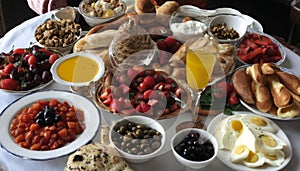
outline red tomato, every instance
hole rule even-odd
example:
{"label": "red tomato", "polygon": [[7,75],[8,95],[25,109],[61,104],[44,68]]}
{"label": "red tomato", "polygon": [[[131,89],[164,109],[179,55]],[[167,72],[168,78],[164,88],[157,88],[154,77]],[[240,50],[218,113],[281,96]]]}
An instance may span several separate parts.
{"label": "red tomato", "polygon": [[235,91],[232,91],[229,95],[228,100],[227,98],[227,103],[231,105],[235,105],[239,103],[239,101],[237,95]]}
{"label": "red tomato", "polygon": [[13,54],[22,54],[20,55],[25,54],[25,50],[22,48],[18,48],[14,50],[13,49]]}
{"label": "red tomato", "polygon": [[11,90],[16,90],[18,86],[18,81],[13,79],[8,78],[6,79],[1,80],[1,84],[0,84],[2,89]]}
{"label": "red tomato", "polygon": [[58,55],[56,54],[51,54],[49,58],[49,63],[52,64],[58,59]]}
{"label": "red tomato", "polygon": [[212,88],[213,93],[214,97],[219,98],[223,98],[227,97],[227,93],[228,95],[232,90],[232,88],[230,84],[224,81],[220,82],[217,82],[219,83],[213,85]]}
{"label": "red tomato", "polygon": [[11,74],[11,72],[15,67],[13,63],[9,63],[9,64],[5,66],[4,71],[5,72],[9,74],[10,72]]}
{"label": "red tomato", "polygon": [[33,55],[29,57],[28,60],[28,64],[31,65],[35,65],[37,62],[37,60],[35,56]]}
{"label": "red tomato", "polygon": [[48,56],[49,56],[53,53],[48,50],[44,48],[40,48],[39,51],[43,52]]}

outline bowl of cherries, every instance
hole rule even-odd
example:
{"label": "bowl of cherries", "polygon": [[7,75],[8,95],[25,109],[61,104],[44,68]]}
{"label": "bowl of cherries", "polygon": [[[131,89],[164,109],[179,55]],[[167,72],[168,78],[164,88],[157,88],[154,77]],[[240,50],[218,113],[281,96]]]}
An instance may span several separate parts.
{"label": "bowl of cherries", "polygon": [[52,64],[62,55],[58,53],[36,45],[26,48],[18,48],[14,49],[7,53],[4,52],[0,53],[0,90],[7,93],[20,94],[30,93],[31,92],[36,91],[45,87],[53,82],[52,75],[50,69]]}

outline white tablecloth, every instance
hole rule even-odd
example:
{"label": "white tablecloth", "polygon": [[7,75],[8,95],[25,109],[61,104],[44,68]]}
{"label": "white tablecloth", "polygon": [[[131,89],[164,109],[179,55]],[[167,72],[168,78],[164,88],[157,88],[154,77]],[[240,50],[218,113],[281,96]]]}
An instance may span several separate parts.
{"label": "white tablecloth", "polygon": [[[12,155],[4,150],[0,148],[0,169],[3,168],[12,171],[26,171],[30,170],[43,171],[62,171],[66,163],[67,156],[47,161],[35,161],[23,159]],[[0,52],[6,52],[10,51],[12,47],[28,47],[32,41],[34,42],[33,36],[35,28],[45,20],[51,16],[53,12],[33,18],[25,22],[8,32],[4,37],[0,39]],[[300,170],[300,148],[297,146],[300,142],[300,132],[299,120],[294,121],[275,121],[284,131],[288,137],[292,145],[293,151],[293,155],[291,161],[284,170],[295,171]],[[190,170],[177,163],[170,150],[162,155],[144,164],[132,164],[133,168],[140,171],[155,170]],[[288,49],[285,49],[287,53],[287,60],[281,65],[300,74],[300,57]],[[9,104],[14,100],[20,97],[7,94],[3,92],[0,92],[0,112]],[[212,165],[203,169],[204,170],[233,170],[226,166],[217,158]],[[45,89],[66,89],[68,88],[54,83],[49,86]],[[185,119],[184,115],[178,117],[176,122]],[[99,135],[93,141],[99,141]],[[101,123],[105,125],[105,120]]]}

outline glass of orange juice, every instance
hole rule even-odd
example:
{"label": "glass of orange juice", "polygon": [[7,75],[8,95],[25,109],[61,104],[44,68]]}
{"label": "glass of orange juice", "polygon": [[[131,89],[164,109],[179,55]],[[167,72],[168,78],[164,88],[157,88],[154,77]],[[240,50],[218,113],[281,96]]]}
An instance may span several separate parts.
{"label": "glass of orange juice", "polygon": [[188,48],[186,58],[186,76],[188,85],[192,91],[193,100],[195,100],[195,106],[194,115],[197,116],[196,108],[200,98],[202,92],[210,82],[211,78],[215,65],[217,61],[218,49],[218,44],[216,40],[212,37],[206,35],[202,37],[198,38],[194,38],[190,40],[185,43]]}

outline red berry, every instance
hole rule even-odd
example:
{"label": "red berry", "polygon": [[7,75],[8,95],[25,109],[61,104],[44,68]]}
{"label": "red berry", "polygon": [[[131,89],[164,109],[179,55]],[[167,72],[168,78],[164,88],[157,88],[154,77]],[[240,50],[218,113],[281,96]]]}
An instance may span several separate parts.
{"label": "red berry", "polygon": [[58,55],[56,54],[51,54],[49,58],[49,63],[52,64],[58,59]]}
{"label": "red berry", "polygon": [[166,43],[169,50],[171,50],[173,47],[173,45],[174,47],[177,41],[173,36],[168,36],[165,40]]}
{"label": "red berry", "polygon": [[153,90],[146,90],[143,94],[144,99],[147,100],[148,100],[150,96],[153,92]]}
{"label": "red berry", "polygon": [[29,65],[34,65],[38,62],[37,61],[36,57],[32,55],[32,56],[29,57],[27,62],[28,62]]}
{"label": "red berry", "polygon": [[11,73],[11,72],[15,67],[13,63],[8,63],[10,64],[6,65],[4,69],[3,69],[5,73],[9,73],[7,74]]}
{"label": "red berry", "polygon": [[147,85],[148,88],[152,88],[155,84],[156,83],[153,77],[152,76],[149,76],[145,77],[143,82]]}
{"label": "red berry", "polygon": [[159,39],[157,42],[157,46],[159,50],[167,51],[168,48],[167,44],[163,39]]}
{"label": "red berry", "polygon": [[181,43],[177,41],[176,42],[172,48],[170,49],[170,53],[174,54],[175,53],[177,52],[181,45]]}
{"label": "red berry", "polygon": [[13,79],[3,79],[2,81],[1,79],[1,84],[0,84],[2,89],[11,90],[16,90],[18,86],[18,81]]}

